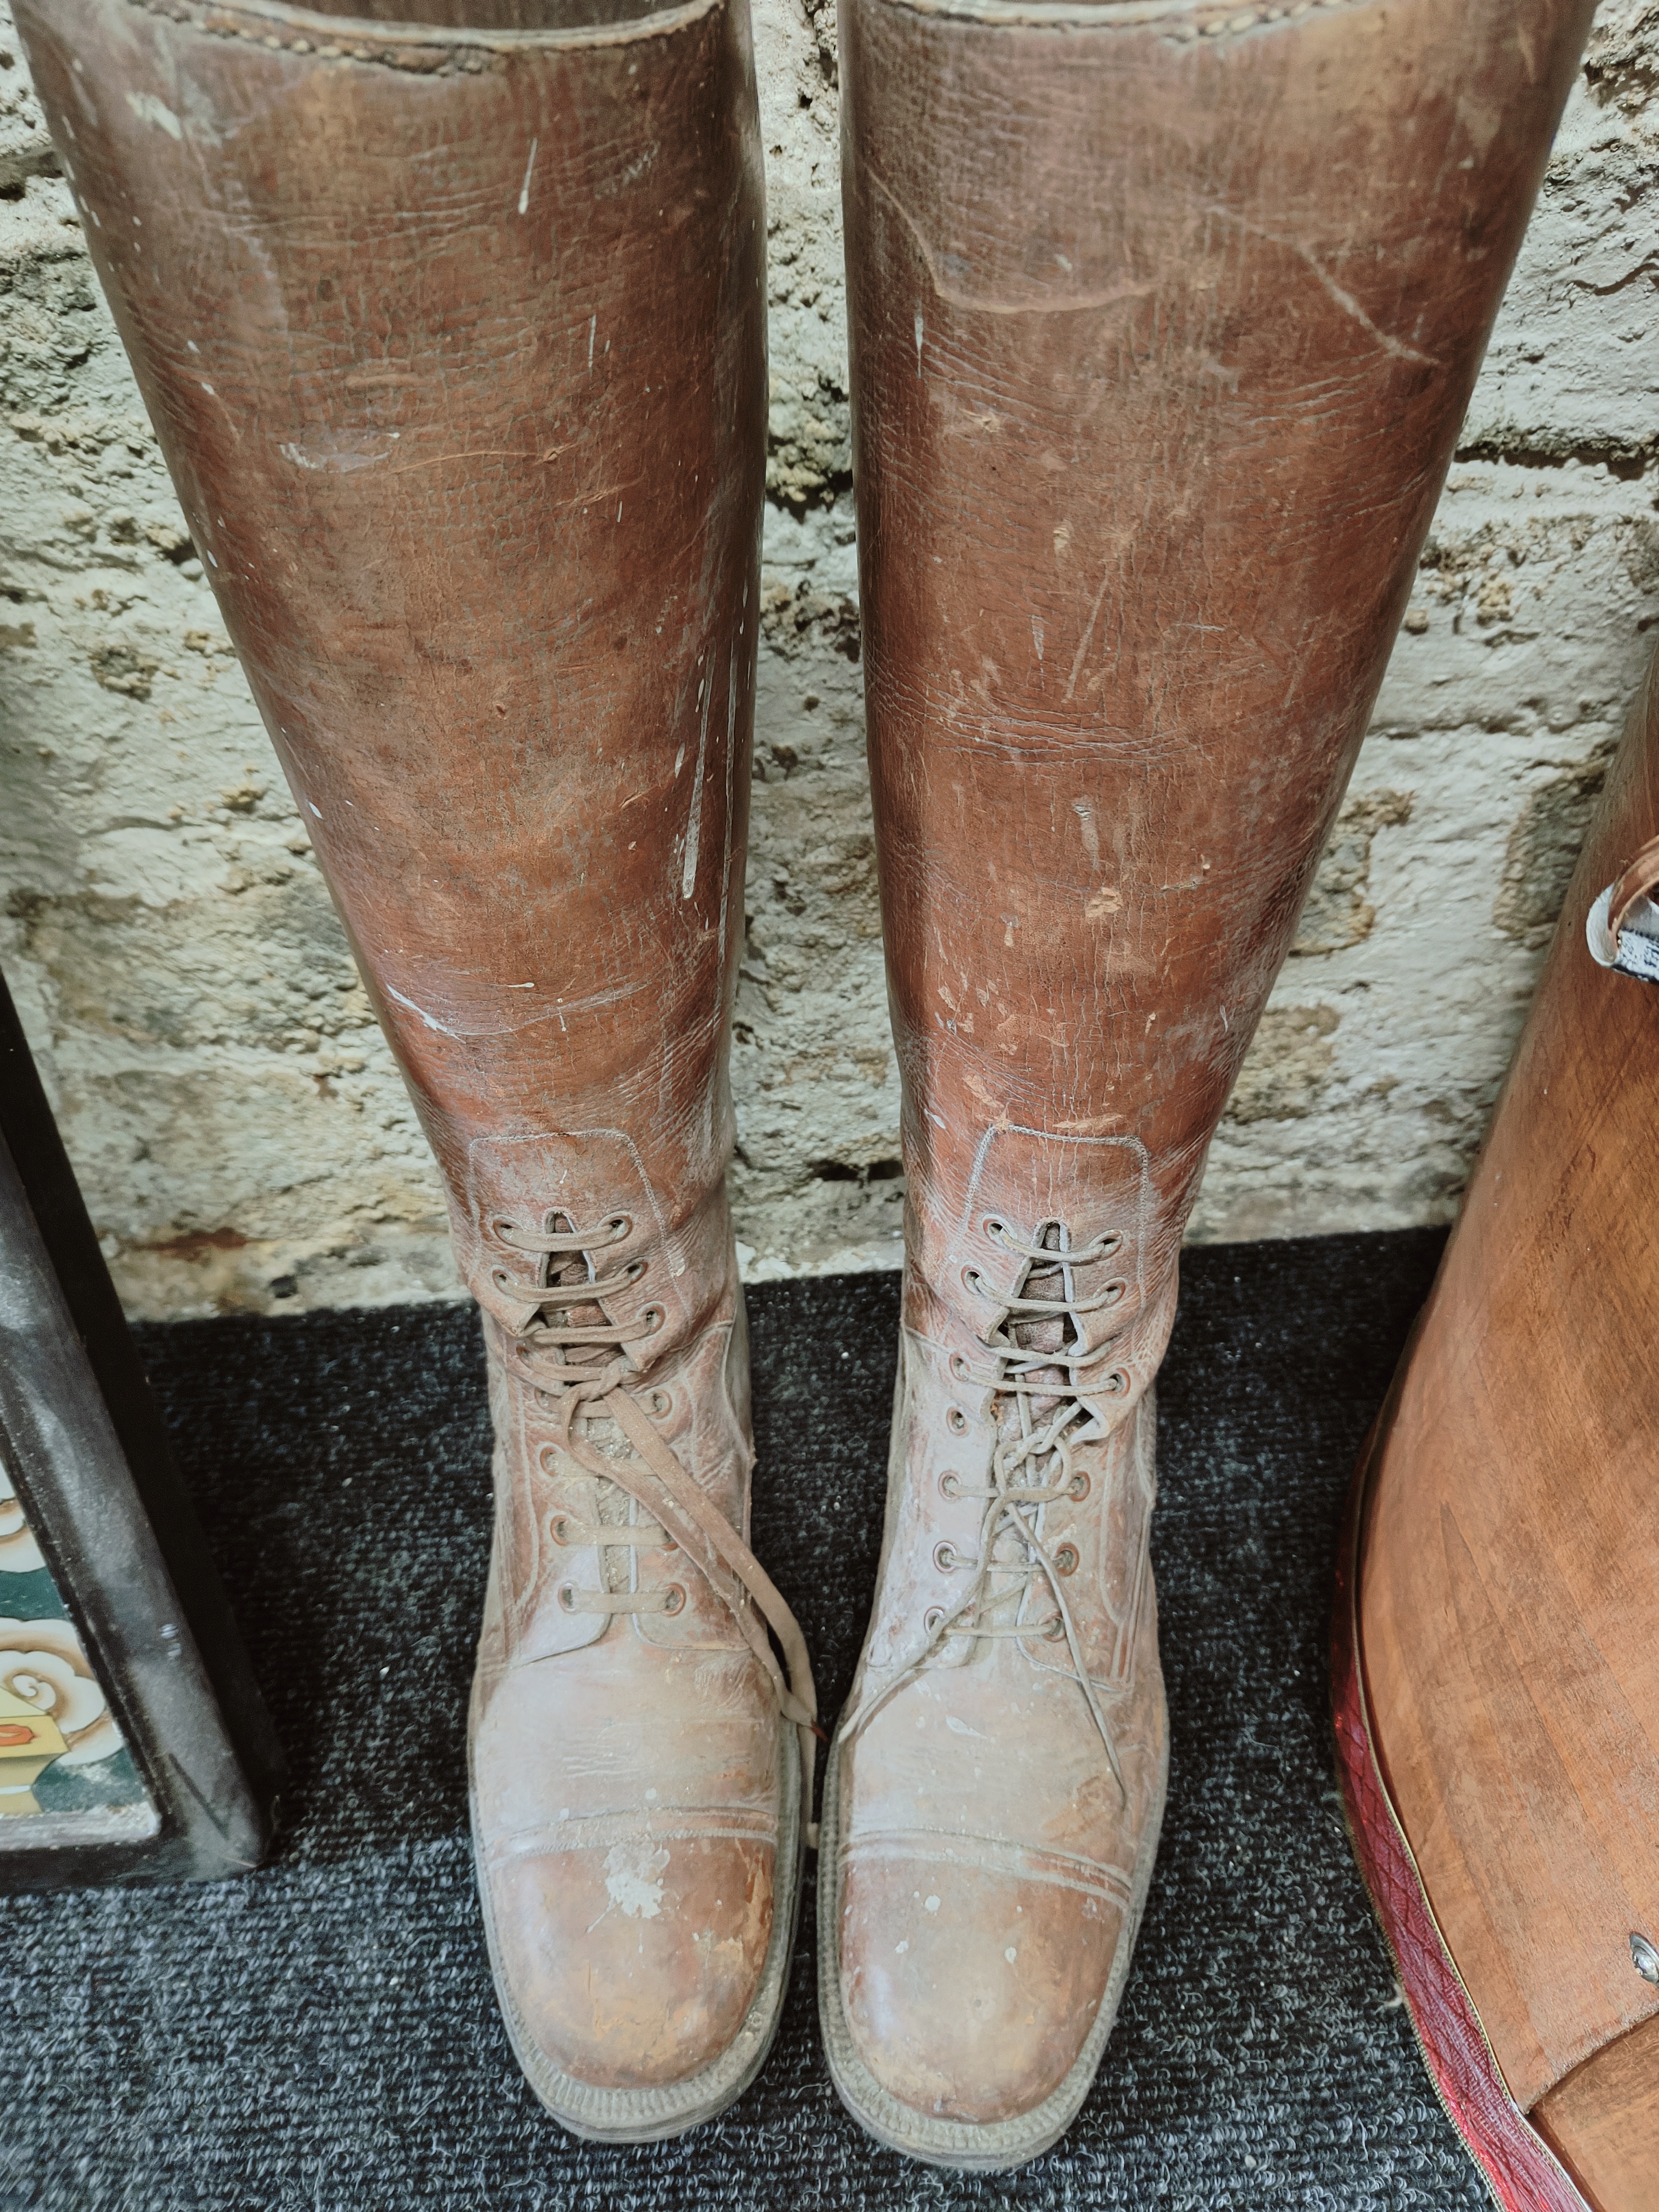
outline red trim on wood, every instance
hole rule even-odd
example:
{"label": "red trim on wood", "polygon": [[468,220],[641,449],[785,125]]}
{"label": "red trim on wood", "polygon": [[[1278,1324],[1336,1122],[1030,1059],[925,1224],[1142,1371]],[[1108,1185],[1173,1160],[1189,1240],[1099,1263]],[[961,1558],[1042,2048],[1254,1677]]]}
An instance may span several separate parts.
{"label": "red trim on wood", "polygon": [[1358,1536],[1370,1471],[1383,1425],[1381,1420],[1364,1449],[1351,1492],[1338,1569],[1332,1648],[1332,1691],[1338,1770],[1355,1856],[1395,1964],[1413,2027],[1440,2100],[1504,2212],[1593,2212],[1582,2194],[1511,2097],[1477,2013],[1437,1925],[1407,1837],[1388,1790],[1372,1735],[1360,1652],[1358,1598]]}

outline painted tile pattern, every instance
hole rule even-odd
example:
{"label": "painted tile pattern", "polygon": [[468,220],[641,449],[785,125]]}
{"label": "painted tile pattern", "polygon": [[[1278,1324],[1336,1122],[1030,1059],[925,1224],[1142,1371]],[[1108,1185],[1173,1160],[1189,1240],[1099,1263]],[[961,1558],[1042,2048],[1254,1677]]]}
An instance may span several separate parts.
{"label": "painted tile pattern", "polygon": [[0,1456],[0,1850],[142,1838],[155,1833],[159,1819],[88,1657]]}

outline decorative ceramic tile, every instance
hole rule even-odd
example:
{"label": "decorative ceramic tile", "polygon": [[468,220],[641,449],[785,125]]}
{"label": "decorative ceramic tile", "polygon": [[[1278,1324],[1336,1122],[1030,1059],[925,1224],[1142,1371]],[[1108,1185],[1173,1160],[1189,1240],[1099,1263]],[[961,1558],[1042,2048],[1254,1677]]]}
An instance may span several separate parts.
{"label": "decorative ceramic tile", "polygon": [[4,1464],[0,1459],[0,1849],[140,1839],[157,1833],[159,1818],[109,1706],[106,1695],[40,1552]]}

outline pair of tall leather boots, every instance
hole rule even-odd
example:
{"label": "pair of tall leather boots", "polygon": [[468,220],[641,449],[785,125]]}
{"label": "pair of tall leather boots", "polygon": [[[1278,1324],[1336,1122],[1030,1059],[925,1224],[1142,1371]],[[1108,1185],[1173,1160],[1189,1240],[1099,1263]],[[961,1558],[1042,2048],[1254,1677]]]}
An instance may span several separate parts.
{"label": "pair of tall leather boots", "polygon": [[[1006,2167],[1051,2144],[1077,2112],[1098,2065],[1148,1890],[1168,1757],[1147,1522],[1153,1499],[1154,1382],[1176,1301],[1177,1249],[1206,1147],[1295,923],[1359,741],[1587,25],[1589,0],[842,0],[847,210],[869,734],[909,1200],[899,1384],[880,1588],[851,1702],[828,1754],[819,1871],[822,2003],[830,2063],[843,2097],[874,2135],[927,2160]],[[471,1732],[478,1882],[501,2002],[538,2094],[572,2129],[640,2140],[719,2111],[753,2078],[780,2014],[807,1837],[816,1710],[805,1652],[778,1592],[747,1546],[750,1431],[742,1306],[722,1174],[731,1144],[728,1021],[743,933],[766,392],[763,194],[744,0],[23,0],[20,20],[88,239],[228,622],[451,1193],[456,1249],[484,1312],[499,1509]],[[1633,740],[1582,883],[1537,1024],[1376,1460],[1340,1688],[1348,1778],[1367,1863],[1431,2053],[1452,2052],[1476,2153],[1605,2212],[1652,2202],[1605,2181],[1623,2125],[1645,2160],[1659,1941],[1652,1845],[1659,1678],[1638,1629],[1651,1600],[1650,1319],[1637,1295],[1654,1279],[1638,1163],[1652,1118],[1656,1008],[1592,963],[1576,906],[1658,826],[1655,742]]]}

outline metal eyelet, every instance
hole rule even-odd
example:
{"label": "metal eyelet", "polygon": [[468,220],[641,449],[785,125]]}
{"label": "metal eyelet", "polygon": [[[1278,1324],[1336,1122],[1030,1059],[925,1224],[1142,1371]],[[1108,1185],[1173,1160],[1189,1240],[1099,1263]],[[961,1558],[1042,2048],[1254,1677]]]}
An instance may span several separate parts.
{"label": "metal eyelet", "polygon": [[955,1433],[964,1433],[969,1425],[968,1416],[959,1408],[953,1407],[947,1412],[946,1419],[947,1426]]}
{"label": "metal eyelet", "polygon": [[1045,1626],[1043,1632],[1046,1640],[1057,1642],[1063,1639],[1065,1635],[1065,1624],[1059,1615],[1054,1615]]}
{"label": "metal eyelet", "polygon": [[1659,1984],[1659,1951],[1649,1939],[1638,1932],[1632,1931],[1629,1936],[1629,1946],[1633,1966],[1639,1976],[1650,1984]]}
{"label": "metal eyelet", "polygon": [[612,1242],[623,1242],[632,1231],[633,1224],[631,1217],[624,1212],[608,1218],[603,1226],[608,1231],[614,1232]]}
{"label": "metal eyelet", "polygon": [[1105,1387],[1109,1394],[1115,1395],[1124,1395],[1129,1388],[1129,1377],[1121,1370],[1115,1370],[1106,1377]]}
{"label": "metal eyelet", "polygon": [[643,1258],[635,1258],[627,1263],[626,1279],[629,1281],[637,1281],[647,1271],[648,1261]]}
{"label": "metal eyelet", "polygon": [[665,1613],[672,1615],[679,1613],[684,1607],[686,1601],[686,1595],[683,1587],[678,1584],[672,1584],[667,1588],[663,1609]]}
{"label": "metal eyelet", "polygon": [[520,1341],[515,1346],[517,1356],[521,1363],[528,1364],[532,1357],[530,1346]]}
{"label": "metal eyelet", "polygon": [[562,1547],[568,1547],[568,1539],[564,1532],[569,1526],[568,1516],[563,1513],[556,1513],[550,1518],[548,1524],[549,1535],[555,1545]]}
{"label": "metal eyelet", "polygon": [[977,1268],[965,1266],[961,1272],[961,1279],[965,1288],[978,1296],[981,1279],[981,1272]]}
{"label": "metal eyelet", "polygon": [[954,1545],[946,1539],[936,1545],[933,1555],[934,1565],[940,1572],[948,1573],[955,1571],[960,1563],[958,1554]]}
{"label": "metal eyelet", "polygon": [[669,1394],[661,1390],[653,1390],[649,1402],[649,1410],[653,1416],[660,1419],[667,1417],[672,1410],[672,1399]]}
{"label": "metal eyelet", "polygon": [[938,1480],[938,1486],[942,1495],[950,1499],[958,1498],[962,1493],[959,1476],[952,1470],[941,1471]]}
{"label": "metal eyelet", "polygon": [[924,1629],[930,1636],[945,1618],[944,1608],[934,1607],[928,1609],[924,1615],[923,1621]]}
{"label": "metal eyelet", "polygon": [[1053,1556],[1055,1571],[1062,1576],[1068,1576],[1075,1572],[1079,1563],[1079,1555],[1076,1547],[1068,1543],[1059,1547]]}
{"label": "metal eyelet", "polygon": [[967,1381],[971,1379],[966,1356],[959,1352],[951,1352],[948,1364],[950,1372],[954,1380]]}
{"label": "metal eyelet", "polygon": [[988,1215],[983,1218],[981,1224],[982,1233],[994,1240],[1000,1240],[1007,1234],[1006,1223],[999,1217]]}
{"label": "metal eyelet", "polygon": [[1068,1495],[1074,1500],[1081,1502],[1089,1496],[1091,1486],[1091,1478],[1086,1472],[1079,1470],[1072,1478],[1068,1486]]}
{"label": "metal eyelet", "polygon": [[543,1446],[538,1455],[538,1462],[541,1471],[550,1477],[557,1474],[557,1447],[550,1443]]}
{"label": "metal eyelet", "polygon": [[665,1323],[665,1316],[662,1309],[654,1305],[643,1310],[641,1318],[645,1326],[645,1334],[653,1335],[660,1331]]}
{"label": "metal eyelet", "polygon": [[568,1614],[574,1614],[576,1609],[574,1601],[575,1594],[569,1584],[560,1584],[556,1593],[556,1600],[561,1609]]}
{"label": "metal eyelet", "polygon": [[545,1408],[551,1408],[553,1402],[552,1395],[544,1389],[538,1387],[534,1394],[538,1406]]}
{"label": "metal eyelet", "polygon": [[1104,1293],[1105,1301],[1109,1305],[1119,1303],[1127,1292],[1127,1280],[1118,1279],[1108,1285]]}

